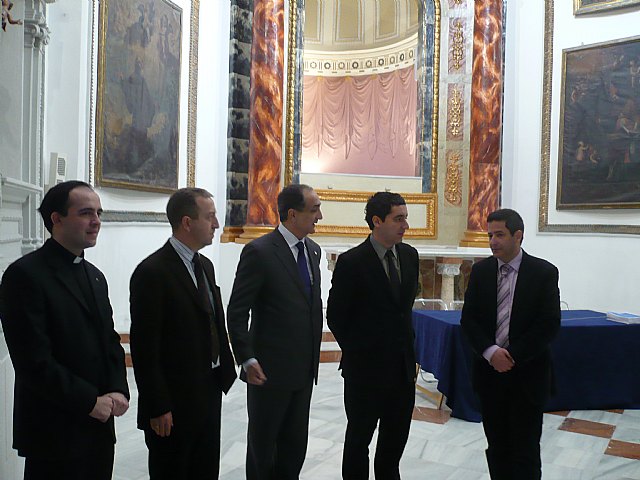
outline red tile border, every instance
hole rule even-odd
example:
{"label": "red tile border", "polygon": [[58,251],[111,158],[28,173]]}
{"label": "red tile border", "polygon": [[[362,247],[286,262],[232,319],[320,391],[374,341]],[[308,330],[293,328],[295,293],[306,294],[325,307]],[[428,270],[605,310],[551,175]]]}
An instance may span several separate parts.
{"label": "red tile border", "polygon": [[616,426],[602,423],[572,418],[566,418],[557,430],[559,430],[605,438],[611,438],[615,430]]}
{"label": "red tile border", "polygon": [[571,411],[555,411],[553,412],[546,412],[546,413],[559,416],[567,417],[570,412]]}
{"label": "red tile border", "polygon": [[610,441],[604,453],[607,455],[627,458],[636,460],[640,460],[640,444],[615,440],[610,440]]}
{"label": "red tile border", "polygon": [[441,425],[447,423],[450,418],[450,412],[427,407],[420,407],[416,406],[413,411],[412,418],[413,420],[422,421],[430,423],[441,424]]}

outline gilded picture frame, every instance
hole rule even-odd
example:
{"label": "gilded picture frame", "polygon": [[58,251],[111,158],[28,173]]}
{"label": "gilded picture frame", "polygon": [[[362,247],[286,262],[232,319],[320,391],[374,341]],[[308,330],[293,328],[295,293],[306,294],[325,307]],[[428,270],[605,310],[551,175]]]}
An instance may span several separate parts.
{"label": "gilded picture frame", "polygon": [[180,129],[180,104],[181,82],[183,27],[183,10],[169,0],[104,0],[100,3],[97,82],[95,179],[98,186],[170,193],[178,188]]}
{"label": "gilded picture frame", "polygon": [[637,187],[640,180],[640,36],[583,46],[563,50],[559,148],[556,208],[563,209],[640,208],[640,192]]}
{"label": "gilded picture frame", "polygon": [[640,0],[574,0],[574,15],[583,15],[594,14],[618,9],[640,5]]}
{"label": "gilded picture frame", "polygon": [[[542,86],[542,123],[540,156],[541,160],[539,181],[540,185],[540,193],[538,215],[538,231],[545,233],[593,233],[622,235],[640,235],[640,225],[607,222],[597,223],[593,222],[593,216],[589,216],[587,211],[576,211],[572,213],[585,212],[585,217],[580,216],[577,222],[571,222],[555,220],[552,186],[552,172],[551,158],[552,144],[552,118],[554,109],[552,96],[554,72],[554,0],[544,0],[544,60]],[[585,221],[579,221],[582,217]]]}

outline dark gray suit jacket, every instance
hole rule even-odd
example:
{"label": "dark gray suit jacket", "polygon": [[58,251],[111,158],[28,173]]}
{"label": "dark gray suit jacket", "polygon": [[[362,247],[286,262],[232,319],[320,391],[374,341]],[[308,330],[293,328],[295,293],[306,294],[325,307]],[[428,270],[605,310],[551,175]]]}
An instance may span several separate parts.
{"label": "dark gray suit jacket", "polygon": [[[313,282],[311,299],[307,298],[292,252],[284,238],[277,229],[272,232],[247,244],[242,251],[227,312],[229,334],[236,361],[239,365],[252,357],[258,360],[267,378],[266,386],[294,389],[303,388],[313,377],[317,380],[322,330],[322,307],[319,264],[321,252],[320,247],[309,238],[305,239],[310,259]],[[245,380],[244,372],[241,368],[241,379]],[[249,315],[251,311],[251,324],[249,328]]]}

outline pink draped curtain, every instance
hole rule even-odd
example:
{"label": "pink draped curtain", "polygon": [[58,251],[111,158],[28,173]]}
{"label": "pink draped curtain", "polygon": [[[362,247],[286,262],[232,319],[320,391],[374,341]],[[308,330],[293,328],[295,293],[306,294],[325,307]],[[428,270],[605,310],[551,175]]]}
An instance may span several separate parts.
{"label": "pink draped curtain", "polygon": [[403,176],[416,176],[416,120],[417,84],[412,66],[395,71],[376,75],[345,77],[326,77],[304,76],[304,98],[301,171],[311,173],[340,173]]}

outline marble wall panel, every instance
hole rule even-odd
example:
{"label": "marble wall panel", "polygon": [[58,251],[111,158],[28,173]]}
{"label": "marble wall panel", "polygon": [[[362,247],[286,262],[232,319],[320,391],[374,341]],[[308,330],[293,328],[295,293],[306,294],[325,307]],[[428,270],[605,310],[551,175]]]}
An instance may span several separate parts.
{"label": "marble wall panel", "polygon": [[464,18],[449,18],[449,37],[448,42],[449,46],[448,51],[448,69],[449,73],[464,73],[466,64],[467,41],[466,37],[467,27],[466,22]]}
{"label": "marble wall panel", "polygon": [[250,106],[250,81],[249,77],[241,74],[234,73],[230,73],[229,78],[229,107],[237,109],[245,109],[249,110]]}
{"label": "marble wall panel", "polygon": [[227,160],[227,206],[225,222],[226,227],[237,227],[246,224],[247,198],[247,180],[250,131],[249,127],[251,50],[252,40],[253,0],[231,0],[230,15],[229,77]]}
{"label": "marble wall panel", "polygon": [[248,77],[250,74],[251,50],[251,43],[243,42],[232,38],[230,42],[229,62],[230,72],[237,73]]}

